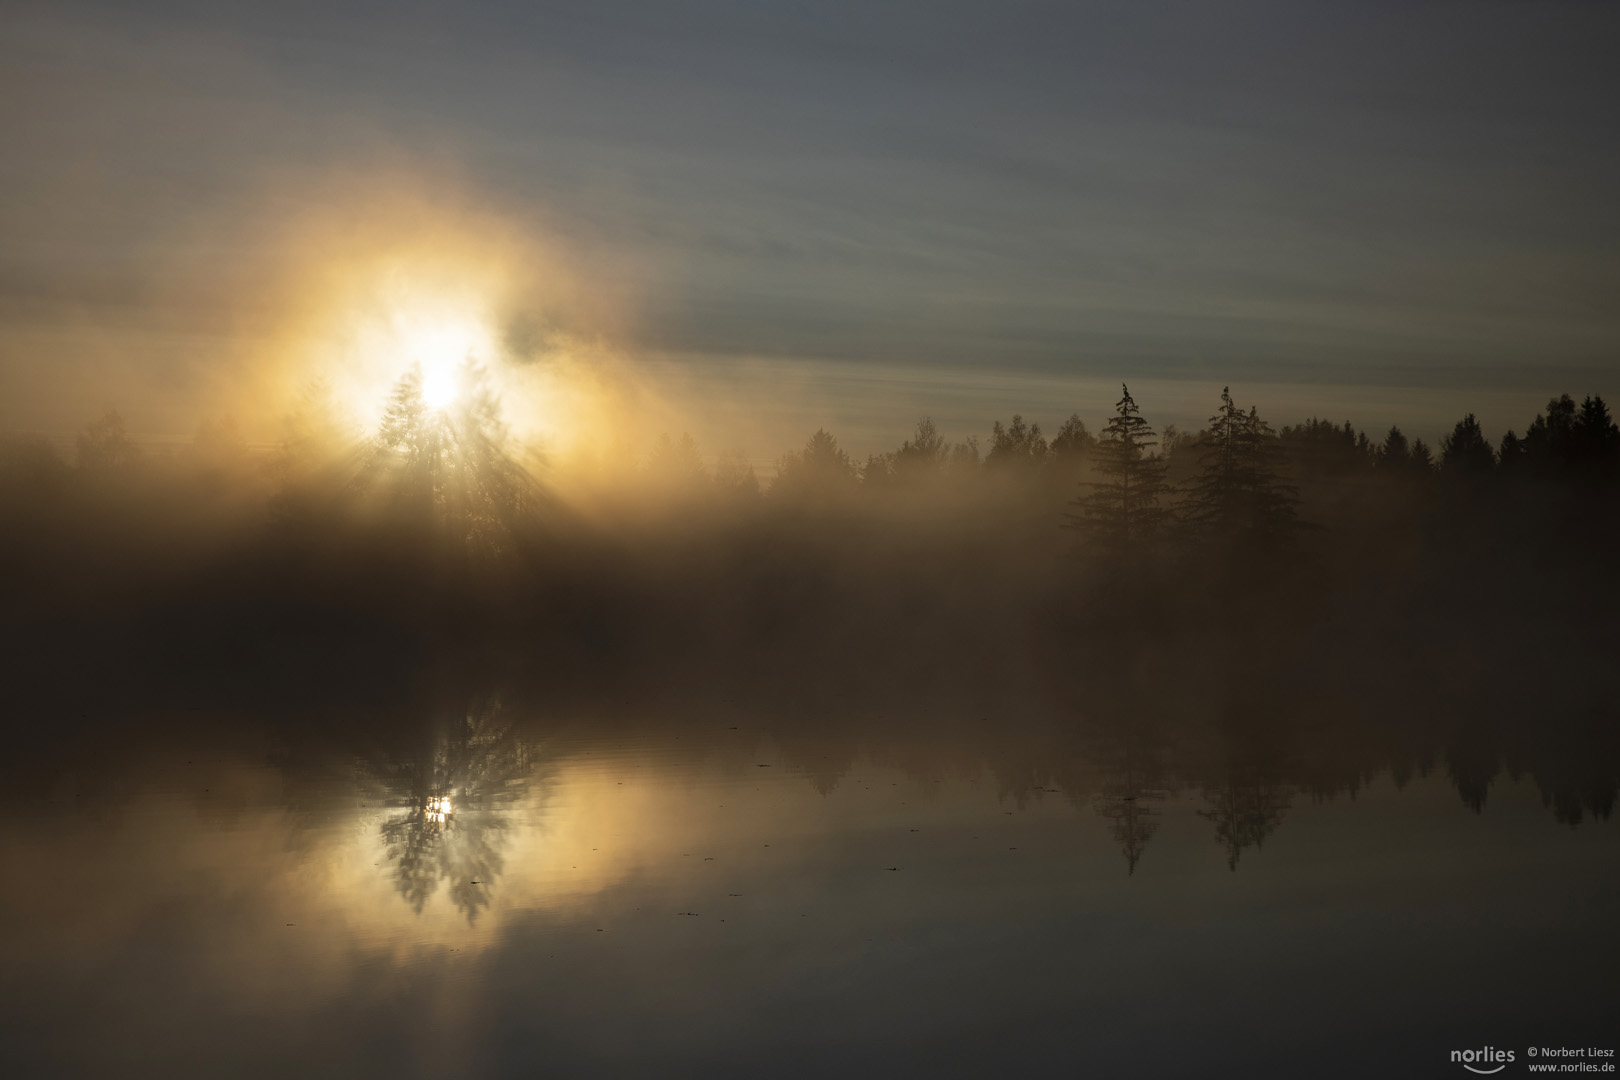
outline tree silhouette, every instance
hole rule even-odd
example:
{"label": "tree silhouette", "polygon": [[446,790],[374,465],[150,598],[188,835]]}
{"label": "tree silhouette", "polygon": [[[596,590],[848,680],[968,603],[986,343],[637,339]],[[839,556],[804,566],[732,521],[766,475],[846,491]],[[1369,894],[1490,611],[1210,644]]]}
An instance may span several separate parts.
{"label": "tree silhouette", "polygon": [[758,496],[760,489],[758,479],[750,462],[739,451],[723,451],[717,457],[713,473],[713,481],[722,494],[738,498],[750,498]]}
{"label": "tree silhouette", "polygon": [[1614,422],[1601,396],[1587,396],[1582,404],[1575,431],[1576,448],[1575,455],[1582,464],[1594,473],[1613,475],[1620,462],[1620,426]]}
{"label": "tree silhouette", "polygon": [[501,417],[500,404],[483,367],[469,358],[459,371],[460,395],[449,408],[434,409],[424,400],[421,369],[413,366],[394,386],[366,463],[354,482],[358,488],[379,493],[406,525],[437,534],[461,553],[482,561],[505,556],[521,519],[535,508],[539,494],[525,468],[507,452],[508,434]]}
{"label": "tree silhouette", "polygon": [[824,495],[854,488],[859,473],[846,452],[839,447],[836,438],[824,429],[818,429],[799,453],[785,455],[778,460],[778,473],[771,490],[773,495],[800,496]]}
{"label": "tree silhouette", "polygon": [[1549,400],[1545,413],[1537,416],[1520,442],[1522,462],[1543,479],[1558,475],[1591,479],[1613,475],[1620,467],[1620,432],[1601,396],[1587,396],[1578,408],[1569,394]]}
{"label": "tree silhouette", "polygon": [[1291,804],[1291,794],[1286,787],[1263,777],[1251,775],[1246,769],[1243,774],[1232,772],[1221,782],[1205,790],[1204,796],[1208,806],[1198,814],[1214,823],[1217,841],[1226,849],[1229,869],[1235,870],[1243,850],[1252,846],[1259,850],[1265,840],[1281,823]]}
{"label": "tree silhouette", "polygon": [[1370,468],[1374,461],[1374,450],[1364,432],[1358,432],[1350,421],[1340,425],[1312,417],[1300,425],[1283,427],[1279,435],[1279,441],[1290,464],[1301,477],[1312,479],[1338,479]]}
{"label": "tree silhouette", "polygon": [[504,870],[503,849],[512,811],[527,792],[536,763],[534,751],[503,718],[499,701],[478,702],[446,726],[422,752],[376,766],[371,782],[381,787],[374,796],[392,811],[379,828],[401,897],[418,913],[446,882],[451,900],[471,923],[491,902],[495,881]]}
{"label": "tree silhouette", "polygon": [[1469,413],[1456,424],[1451,434],[1443,438],[1441,444],[1441,467],[1447,473],[1456,476],[1478,476],[1488,473],[1495,467],[1496,458],[1473,413]]}
{"label": "tree silhouette", "polygon": [[940,474],[950,456],[950,449],[931,418],[925,417],[917,423],[914,433],[891,457],[892,472],[896,480],[909,485],[932,483]]}
{"label": "tree silhouette", "polygon": [[1549,401],[1545,414],[1538,414],[1527,430],[1523,441],[1526,455],[1529,460],[1544,469],[1554,464],[1567,461],[1576,456],[1577,432],[1576,405],[1570,395],[1565,394]]}
{"label": "tree silhouette", "polygon": [[649,458],[647,469],[649,476],[660,486],[671,489],[688,489],[710,480],[695,441],[690,434],[683,432],[678,440],[673,439],[666,433],[660,435]]}
{"label": "tree silhouette", "polygon": [[1227,387],[1221,394],[1222,406],[1212,418],[1200,446],[1202,468],[1190,488],[1182,510],[1194,538],[1201,543],[1224,546],[1245,545],[1273,548],[1290,540],[1295,533],[1297,497],[1295,489],[1280,478],[1280,442],[1252,407],[1246,414],[1233,400]]}
{"label": "tree silhouette", "polygon": [[1065,516],[1065,525],[1079,529],[1112,550],[1123,551],[1158,534],[1166,519],[1166,511],[1158,504],[1164,488],[1164,467],[1162,461],[1147,452],[1158,444],[1153,430],[1146,422],[1128,390],[1122,385],[1122,397],[1098,441],[1095,466],[1104,479],[1090,483],[1091,493],[1072,501],[1073,511]]}
{"label": "tree silhouette", "polygon": [[1502,438],[1497,455],[1498,465],[1502,472],[1508,474],[1515,473],[1523,467],[1526,456],[1523,442],[1510,428]]}
{"label": "tree silhouette", "polygon": [[991,446],[984,459],[988,468],[1014,468],[1029,469],[1039,467],[1046,462],[1049,450],[1047,442],[1042,435],[1038,424],[1026,424],[1022,416],[1015,413],[1010,425],[1004,427],[999,420],[993,423]]}
{"label": "tree silhouette", "polygon": [[1133,730],[1126,733],[1120,742],[1117,768],[1092,799],[1097,814],[1110,823],[1112,834],[1127,862],[1127,874],[1132,874],[1160,824],[1161,811],[1157,808],[1171,793],[1160,783],[1152,748],[1140,734]]}
{"label": "tree silhouette", "polygon": [[891,486],[896,479],[894,456],[891,452],[879,454],[869,454],[865,463],[858,468],[861,484],[868,489],[883,489]]}
{"label": "tree silhouette", "polygon": [[106,475],[126,469],[139,459],[139,450],[127,434],[122,416],[115,410],[110,410],[101,417],[87,426],[77,438],[76,445],[78,468],[87,473]]}
{"label": "tree silhouette", "polygon": [[1412,464],[1412,456],[1409,441],[1398,426],[1391,426],[1376,454],[1376,464],[1379,469],[1388,472],[1394,472],[1408,469]]}
{"label": "tree silhouette", "polygon": [[958,479],[978,475],[982,462],[977,436],[969,435],[961,442],[952,445],[945,461],[945,470]]}
{"label": "tree silhouette", "polygon": [[1097,441],[1077,414],[1072,414],[1061,426],[1049,444],[1048,471],[1054,485],[1063,490],[1072,490],[1090,466],[1095,452]]}

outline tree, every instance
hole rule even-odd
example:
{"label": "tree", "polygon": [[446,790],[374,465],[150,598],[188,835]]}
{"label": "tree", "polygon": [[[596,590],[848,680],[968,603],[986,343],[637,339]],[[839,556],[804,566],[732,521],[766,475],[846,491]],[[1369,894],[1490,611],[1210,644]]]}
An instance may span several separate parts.
{"label": "tree", "polygon": [[672,439],[667,433],[661,434],[649,458],[648,465],[648,476],[665,489],[679,490],[688,489],[709,480],[695,441],[688,433],[683,432],[679,440]]}
{"label": "tree", "polygon": [[1132,874],[1159,826],[1162,812],[1159,807],[1172,793],[1162,785],[1159,763],[1153,747],[1138,731],[1125,732],[1118,748],[1117,766],[1093,798],[1094,811],[1110,823],[1112,834],[1126,860],[1128,875]]}
{"label": "tree", "polygon": [[1201,469],[1190,488],[1183,512],[1195,537],[1203,543],[1274,547],[1292,538],[1296,527],[1296,491],[1280,479],[1280,443],[1253,407],[1246,414],[1232,399],[1229,388],[1223,388],[1220,410],[1209,420],[1209,427],[1201,442]]}
{"label": "tree", "polygon": [[944,468],[951,451],[930,417],[919,421],[912,437],[904,442],[900,448],[888,457],[893,476],[898,480],[908,483],[926,482],[938,476]]}
{"label": "tree", "polygon": [[1049,445],[1048,469],[1054,483],[1066,489],[1077,482],[1088,467],[1098,442],[1077,414],[1072,414],[1059,429]]}
{"label": "tree", "polygon": [[1267,837],[1280,825],[1291,806],[1291,793],[1287,787],[1257,774],[1254,770],[1233,770],[1220,782],[1205,789],[1204,797],[1209,807],[1197,812],[1214,824],[1217,840],[1227,852],[1229,869],[1234,871],[1244,849],[1252,846],[1259,849]]}
{"label": "tree", "polygon": [[1505,473],[1515,472],[1522,467],[1525,457],[1525,451],[1523,441],[1517,436],[1513,430],[1509,429],[1502,438],[1497,458],[1499,468]]}
{"label": "tree", "polygon": [[424,398],[422,372],[414,366],[395,385],[372,445],[368,464],[356,481],[362,486],[377,485],[409,522],[438,531],[442,538],[481,558],[504,553],[518,516],[528,510],[537,493],[525,469],[507,453],[507,434],[496,395],[483,368],[469,358],[459,373],[460,394],[451,406],[433,409]]}
{"label": "tree", "polygon": [[425,478],[435,471],[443,443],[443,428],[430,413],[423,392],[421,367],[413,366],[397,381],[386,406],[375,440],[378,455],[395,455],[404,467],[406,474],[414,478]]}
{"label": "tree", "polygon": [[1591,477],[1613,476],[1620,467],[1620,428],[1613,420],[1601,396],[1588,396],[1583,402],[1575,424],[1573,456],[1579,469]]}
{"label": "tree", "polygon": [[1574,456],[1577,426],[1575,402],[1567,393],[1551,400],[1544,415],[1538,415],[1528,428],[1523,441],[1527,459],[1543,466],[1556,462],[1566,461]]}
{"label": "tree", "polygon": [[343,453],[352,449],[358,435],[333,397],[330,380],[319,376],[303,386],[291,410],[284,419],[284,432],[275,463],[285,482],[300,477],[336,460]]}
{"label": "tree", "polygon": [[1620,428],[1615,424],[1601,396],[1588,396],[1578,408],[1568,393],[1549,401],[1545,415],[1537,415],[1522,440],[1524,461],[1541,472],[1558,471],[1588,475],[1598,475],[1620,464]]}
{"label": "tree", "polygon": [[1126,387],[1122,387],[1123,395],[1098,441],[1096,450],[1097,470],[1105,479],[1090,483],[1091,493],[1073,500],[1074,511],[1065,516],[1065,526],[1077,528],[1118,552],[1154,537],[1162,528],[1167,514],[1158,504],[1164,488],[1163,463],[1147,452],[1158,444],[1153,429],[1148,425]]}
{"label": "tree", "polygon": [[757,497],[759,493],[759,483],[751,463],[738,451],[723,451],[716,459],[713,475],[714,484],[722,493],[739,498]]}
{"label": "tree", "polygon": [[108,474],[128,468],[139,458],[139,450],[126,433],[123,418],[116,410],[110,410],[88,426],[78,437],[76,442],[77,462],[80,469],[89,473]]}
{"label": "tree", "polygon": [[867,460],[858,470],[863,488],[878,489],[890,487],[896,479],[894,454],[890,453],[869,454]]}
{"label": "tree", "polygon": [[1082,460],[1096,447],[1097,439],[1091,435],[1078,414],[1071,414],[1048,445],[1054,458],[1061,461]]}
{"label": "tree", "polygon": [[1412,464],[1412,456],[1408,440],[1397,426],[1392,426],[1376,453],[1375,465],[1381,470],[1390,471],[1404,470]]}
{"label": "tree", "polygon": [[1602,462],[1612,465],[1620,454],[1620,426],[1614,422],[1601,396],[1589,396],[1583,400],[1576,430],[1577,442],[1581,456],[1591,461]]}
{"label": "tree", "polygon": [[772,488],[772,494],[800,496],[824,494],[855,488],[858,476],[857,468],[846,452],[839,447],[836,438],[824,429],[818,429],[799,453],[785,455],[778,460],[777,476]]}
{"label": "tree", "polygon": [[986,466],[995,468],[1014,467],[1032,468],[1046,463],[1049,450],[1047,442],[1042,435],[1038,424],[1026,424],[1020,414],[1015,414],[1010,425],[1005,427],[997,420],[993,425],[991,446],[986,456]]}
{"label": "tree", "polygon": [[1350,422],[1339,425],[1313,417],[1300,425],[1283,427],[1278,436],[1287,459],[1301,476],[1311,478],[1343,477],[1370,468],[1375,458],[1366,433],[1358,433]]}
{"label": "tree", "polygon": [[944,463],[945,471],[959,481],[979,474],[982,463],[977,437],[970,434],[961,442],[952,445]]}
{"label": "tree", "polygon": [[1474,414],[1470,413],[1456,424],[1451,434],[1443,438],[1441,444],[1441,467],[1448,474],[1459,476],[1476,476],[1486,474],[1493,470],[1496,464],[1496,458]]}
{"label": "tree", "polygon": [[462,717],[446,723],[432,742],[408,752],[370,762],[366,800],[386,810],[379,831],[399,894],[418,915],[445,884],[451,901],[471,924],[490,904],[497,880],[506,866],[503,855],[515,811],[529,792],[531,775],[538,762],[536,751],[504,718],[499,700],[472,701]]}

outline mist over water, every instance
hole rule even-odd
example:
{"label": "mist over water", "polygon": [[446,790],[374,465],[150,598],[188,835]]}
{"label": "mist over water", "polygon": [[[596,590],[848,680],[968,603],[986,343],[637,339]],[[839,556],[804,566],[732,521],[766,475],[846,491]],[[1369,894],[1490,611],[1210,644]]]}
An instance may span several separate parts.
{"label": "mist over water", "polygon": [[1438,448],[1316,420],[1277,428],[1227,395],[1202,432],[1159,431],[1131,396],[1048,433],[1016,416],[954,443],[924,421],[893,452],[854,461],[825,430],[773,464],[702,454],[692,437],[666,436],[625,467],[563,465],[509,432],[496,390],[470,365],[445,405],[415,370],[392,386],[374,429],[357,438],[311,399],[272,455],[216,424],[170,456],[137,447],[111,414],[84,428],[70,460],[37,441],[8,445],[2,475],[8,737],[4,790],[6,1060],[20,1075],[69,1074],[729,1075],[962,1074],[1084,1066],[1108,1074],[1443,1075],[1451,1047],[1591,1039],[1612,1014],[1620,744],[1613,679],[1620,437],[1600,399],[1556,398],[1518,434],[1493,444],[1466,418]]}
{"label": "mist over water", "polygon": [[1620,424],[1620,213],[1620,4],[1277,3],[603,0],[222,3],[4,0],[0,36],[0,1079],[44,1077],[1414,1077],[1612,1071],[1620,946]]}

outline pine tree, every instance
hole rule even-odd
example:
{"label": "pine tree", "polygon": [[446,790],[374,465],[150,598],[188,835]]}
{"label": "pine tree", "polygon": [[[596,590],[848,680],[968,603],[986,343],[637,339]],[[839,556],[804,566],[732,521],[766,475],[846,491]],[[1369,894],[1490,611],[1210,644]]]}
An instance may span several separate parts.
{"label": "pine tree", "polygon": [[1230,775],[1221,782],[1206,789],[1204,795],[1209,808],[1198,811],[1199,815],[1214,823],[1217,840],[1227,852],[1229,869],[1234,872],[1242,853],[1247,847],[1261,848],[1265,839],[1280,825],[1291,806],[1291,792],[1283,785],[1253,774],[1252,770],[1244,770],[1244,775]]}
{"label": "pine tree", "polygon": [[1073,500],[1074,511],[1065,516],[1065,525],[1077,528],[1114,550],[1125,550],[1156,536],[1162,529],[1167,513],[1159,504],[1165,486],[1163,461],[1147,452],[1159,444],[1127,388],[1122,386],[1123,395],[1097,442],[1095,453],[1096,468],[1104,479],[1090,483],[1091,493]]}
{"label": "pine tree", "polygon": [[1253,407],[1246,414],[1232,399],[1229,388],[1223,388],[1221,409],[1209,420],[1209,428],[1202,441],[1202,466],[1188,493],[1183,512],[1194,537],[1204,543],[1250,545],[1271,548],[1292,538],[1296,527],[1297,492],[1280,478],[1280,443]]}
{"label": "pine tree", "polygon": [[126,433],[123,418],[116,410],[111,410],[88,426],[77,438],[76,448],[78,468],[86,472],[106,475],[128,468],[139,459],[139,449]]}
{"label": "pine tree", "polygon": [[895,479],[908,483],[930,482],[939,476],[951,451],[930,417],[918,421],[913,437],[905,441],[900,448],[891,455],[892,474]]}
{"label": "pine tree", "polygon": [[1451,434],[1441,440],[1441,466],[1449,475],[1479,475],[1488,473],[1496,466],[1496,458],[1474,414],[1470,413],[1456,424]]}
{"label": "pine tree", "polygon": [[819,497],[854,489],[858,482],[858,469],[845,450],[839,447],[837,439],[824,429],[818,429],[810,438],[801,452],[782,456],[777,462],[777,476],[771,488],[772,495],[795,497]]}
{"label": "pine tree", "polygon": [[1407,469],[1412,465],[1412,454],[1408,439],[1398,426],[1392,426],[1376,455],[1376,467],[1381,470],[1400,472]]}
{"label": "pine tree", "polygon": [[992,468],[1015,467],[1034,468],[1045,464],[1049,454],[1049,445],[1041,432],[1039,424],[1026,424],[1021,414],[1015,414],[1010,425],[1004,427],[1000,420],[993,423],[991,447],[985,458],[986,466]]}
{"label": "pine tree", "polygon": [[519,516],[529,511],[536,495],[526,470],[507,453],[507,432],[501,417],[500,400],[482,367],[469,359],[459,374],[460,395],[452,406],[435,410],[425,401],[421,370],[413,367],[396,383],[373,442],[369,465],[356,480],[363,487],[377,486],[407,518],[429,527],[468,556],[484,559],[504,554]]}
{"label": "pine tree", "polygon": [[412,367],[396,384],[391,394],[375,439],[378,455],[389,454],[400,456],[409,475],[429,474],[435,470],[443,444],[442,426],[430,412],[423,394],[423,377],[419,367]]}

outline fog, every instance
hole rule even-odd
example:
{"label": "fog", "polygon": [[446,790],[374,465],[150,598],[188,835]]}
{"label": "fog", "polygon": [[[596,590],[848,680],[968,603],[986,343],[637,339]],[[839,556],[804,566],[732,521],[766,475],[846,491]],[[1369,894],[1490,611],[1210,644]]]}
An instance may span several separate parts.
{"label": "fog", "polygon": [[1494,776],[1499,726],[1535,715],[1519,755],[1578,745],[1599,774],[1547,781],[1570,816],[1610,809],[1615,757],[1585,753],[1600,720],[1611,733],[1617,585],[1611,542],[1620,519],[1620,435],[1600,398],[1559,398],[1493,446],[1469,416],[1437,447],[1315,419],[1276,427],[1228,395],[1203,431],[1155,430],[1129,395],[1049,433],[1015,415],[952,443],[926,418],[891,452],[854,461],[825,430],[771,464],[712,453],[691,433],[659,434],[638,457],[557,460],[509,432],[487,373],[471,362],[460,369],[453,403],[431,407],[415,370],[393,387],[376,430],[357,437],[319,387],[311,387],[273,451],[254,451],[230,423],[206,422],[186,448],[143,451],[111,413],[86,426],[69,458],[42,440],[8,442],[0,482],[6,565],[5,660],[28,707],[129,712],[207,706],[260,711],[369,696],[427,668],[474,687],[518,686],[549,701],[633,714],[656,701],[682,710],[761,711],[815,737],[859,737],[865,724],[983,736],[980,721],[1017,714],[1022,743],[1172,725],[1229,732],[1256,717],[1344,730],[1317,751],[1350,781],[1404,757],[1407,769],[1444,752],[1448,739],[1485,739]]}

